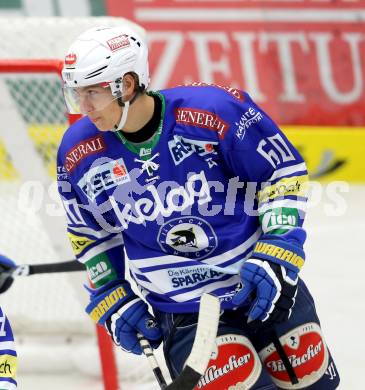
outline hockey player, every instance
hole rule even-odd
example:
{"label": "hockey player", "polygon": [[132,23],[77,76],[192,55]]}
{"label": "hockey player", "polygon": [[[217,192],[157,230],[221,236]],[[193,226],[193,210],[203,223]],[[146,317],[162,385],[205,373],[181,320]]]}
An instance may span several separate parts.
{"label": "hockey player", "polygon": [[[7,318],[0,307],[0,390],[12,390],[17,388],[17,384],[15,378],[17,367],[17,357],[14,340],[10,324]],[[5,271],[15,266],[14,262],[5,256],[0,254],[0,293],[5,292],[11,285],[13,280],[10,276],[6,276]]]}
{"label": "hockey player", "polygon": [[[101,27],[89,30],[76,39],[66,55],[63,73],[65,102],[70,113],[80,113],[85,116],[66,131],[58,151],[58,172],[59,188],[68,217],[68,234],[78,260],[86,265],[93,286],[86,311],[97,324],[105,326],[116,344],[130,352],[141,354],[136,334],[141,333],[156,348],[163,338],[166,361],[173,379],[181,372],[194,340],[200,296],[206,291],[220,297],[222,312],[216,347],[207,370],[197,388],[221,390],[237,385],[254,389],[335,389],[339,382],[339,376],[322,333],[312,297],[298,275],[305,261],[303,246],[306,236],[302,227],[305,212],[307,171],[302,157],[268,115],[254,103],[247,93],[234,88],[199,83],[158,91],[146,91],[149,83],[148,54],[145,40],[129,27],[116,28]],[[127,257],[130,275],[139,288],[143,299],[133,291],[126,277]]]}

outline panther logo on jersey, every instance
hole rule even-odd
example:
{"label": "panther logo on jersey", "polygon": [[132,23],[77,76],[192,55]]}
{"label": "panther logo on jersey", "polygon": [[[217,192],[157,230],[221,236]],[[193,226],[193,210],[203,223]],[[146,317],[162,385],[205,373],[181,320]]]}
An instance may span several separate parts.
{"label": "panther logo on jersey", "polygon": [[196,237],[193,231],[193,228],[191,228],[187,230],[181,230],[174,232],[172,232],[172,235],[177,236],[176,238],[172,239],[173,243],[172,246],[176,247],[181,246],[186,246],[193,247],[197,248],[196,242],[197,243]]}
{"label": "panther logo on jersey", "polygon": [[202,219],[197,217],[181,217],[170,220],[161,226],[158,236],[158,241],[163,251],[174,255],[197,259],[201,259],[210,255],[217,246],[218,241],[215,233],[211,225]]}

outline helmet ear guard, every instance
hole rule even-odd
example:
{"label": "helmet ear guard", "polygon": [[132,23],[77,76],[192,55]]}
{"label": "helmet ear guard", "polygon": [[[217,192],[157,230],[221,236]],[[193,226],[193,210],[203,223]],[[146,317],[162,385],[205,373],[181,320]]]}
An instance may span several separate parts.
{"label": "helmet ear guard", "polygon": [[125,87],[122,78],[118,78],[113,82],[109,84],[113,95],[114,96],[119,99],[120,98],[123,96],[125,89]]}

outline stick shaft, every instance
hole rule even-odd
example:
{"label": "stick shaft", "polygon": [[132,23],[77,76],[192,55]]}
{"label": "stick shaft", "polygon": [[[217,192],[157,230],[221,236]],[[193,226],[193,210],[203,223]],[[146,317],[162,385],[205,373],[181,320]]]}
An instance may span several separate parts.
{"label": "stick shaft", "polygon": [[143,352],[147,357],[154,374],[159,384],[161,389],[170,390],[192,390],[197,384],[200,378],[204,373],[209,363],[214,346],[219,323],[220,311],[220,304],[218,298],[209,294],[202,294],[198,319],[197,330],[191,353],[188,358],[185,366],[181,374],[171,383],[167,386],[160,368],[148,341],[144,339],[142,335],[138,334],[137,336],[140,342]]}
{"label": "stick shaft", "polygon": [[10,274],[14,277],[19,276],[28,276],[36,274],[49,273],[72,272],[85,270],[85,266],[81,263],[75,260],[59,262],[40,264],[28,264],[20,265],[10,270]]}
{"label": "stick shaft", "polygon": [[153,352],[153,350],[148,341],[139,333],[138,332],[137,336],[143,352],[145,356],[146,356],[151,368],[158,383],[161,389],[165,389],[167,385],[167,384],[163,376],[162,372]]}

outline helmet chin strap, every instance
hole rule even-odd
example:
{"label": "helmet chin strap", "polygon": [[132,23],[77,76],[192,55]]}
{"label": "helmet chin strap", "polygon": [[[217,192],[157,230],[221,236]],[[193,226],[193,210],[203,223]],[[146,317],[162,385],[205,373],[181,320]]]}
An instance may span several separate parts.
{"label": "helmet chin strap", "polygon": [[116,124],[112,130],[114,132],[121,130],[122,130],[126,122],[129,108],[131,102],[127,101],[123,103],[123,110],[121,119],[117,127],[117,125]]}
{"label": "helmet chin strap", "polygon": [[140,94],[141,93],[137,91],[131,100],[121,103],[123,106],[123,110],[121,119],[119,123],[119,124],[114,126],[114,129],[110,130],[114,132],[122,130],[127,120],[128,111],[130,106],[137,98]]}

